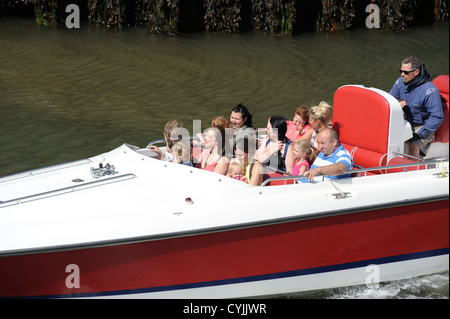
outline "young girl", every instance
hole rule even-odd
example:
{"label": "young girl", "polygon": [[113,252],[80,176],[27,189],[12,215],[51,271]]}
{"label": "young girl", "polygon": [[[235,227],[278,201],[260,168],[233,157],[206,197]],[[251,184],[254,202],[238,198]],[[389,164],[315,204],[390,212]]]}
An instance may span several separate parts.
{"label": "young girl", "polygon": [[247,182],[245,174],[245,168],[243,163],[236,160],[234,160],[230,163],[227,176],[238,180],[240,181]]}
{"label": "young girl", "polygon": [[191,147],[189,142],[184,140],[180,140],[173,145],[172,149],[172,153],[173,157],[172,162],[181,164],[189,166],[194,166],[192,165],[191,156]]}
{"label": "young girl", "polygon": [[315,152],[308,141],[304,140],[298,140],[294,145],[293,153],[294,155],[295,161],[292,173],[295,176],[302,176],[310,168],[310,164],[313,162],[316,157]]}

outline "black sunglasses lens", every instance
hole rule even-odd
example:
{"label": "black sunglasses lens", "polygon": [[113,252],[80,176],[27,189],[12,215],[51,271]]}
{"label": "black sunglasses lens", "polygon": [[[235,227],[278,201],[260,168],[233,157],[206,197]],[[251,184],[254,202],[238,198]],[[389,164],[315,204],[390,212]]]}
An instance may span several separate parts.
{"label": "black sunglasses lens", "polygon": [[416,70],[404,71],[406,70],[399,70],[400,74],[405,73],[403,74],[407,75],[412,72]]}

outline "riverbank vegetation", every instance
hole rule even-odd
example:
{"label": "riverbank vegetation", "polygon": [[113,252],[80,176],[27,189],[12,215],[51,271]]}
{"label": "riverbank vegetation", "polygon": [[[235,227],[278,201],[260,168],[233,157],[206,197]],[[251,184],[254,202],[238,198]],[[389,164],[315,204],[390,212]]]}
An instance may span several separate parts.
{"label": "riverbank vegetation", "polygon": [[237,33],[250,30],[257,30],[276,36],[287,36],[304,31],[315,30],[329,32],[336,30],[346,30],[367,25],[367,19],[373,22],[375,16],[368,17],[374,11],[367,11],[367,5],[374,4],[378,7],[379,29],[389,31],[403,31],[412,26],[428,24],[438,21],[448,21],[449,0],[413,0],[409,1],[399,0],[314,0],[309,1],[291,0],[4,0],[0,7],[0,14],[25,15],[33,15],[37,24],[47,27],[60,28],[65,26],[66,8],[69,4],[75,4],[79,7],[80,19],[94,25],[111,29],[119,29],[125,27],[143,27],[156,34],[175,34],[200,31],[212,33],[218,32],[229,33]]}

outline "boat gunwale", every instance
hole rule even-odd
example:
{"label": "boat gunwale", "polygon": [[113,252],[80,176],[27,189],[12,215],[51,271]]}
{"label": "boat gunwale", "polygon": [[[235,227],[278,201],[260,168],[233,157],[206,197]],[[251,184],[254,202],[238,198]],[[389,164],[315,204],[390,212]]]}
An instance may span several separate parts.
{"label": "boat gunwale", "polygon": [[[429,167],[429,165],[438,165],[444,162],[448,163],[449,158],[438,158],[420,162],[414,163],[408,163],[367,168],[363,168],[353,169],[340,174],[334,175],[332,176],[337,176],[350,174],[358,174],[353,176],[358,178],[362,176],[368,176],[366,173],[376,171],[385,171],[385,173],[375,175],[384,175],[388,174],[388,170],[399,168],[403,168],[403,172],[397,172],[400,173],[405,173],[407,172],[406,168],[409,167],[422,166],[426,166],[426,169],[435,169],[438,167]],[[278,181],[295,179],[304,178],[304,176],[300,176],[288,175],[289,176],[272,177],[265,180],[261,185],[262,188],[272,181]],[[449,175],[449,173],[444,165],[443,165],[441,174]],[[330,175],[328,175],[318,174],[317,177],[326,177]]]}
{"label": "boat gunwale", "polygon": [[405,200],[393,202],[386,205],[381,205],[360,206],[356,208],[348,208],[331,211],[298,215],[258,221],[222,226],[218,226],[192,230],[153,235],[132,237],[89,242],[44,247],[28,249],[19,249],[0,252],[0,258],[28,255],[54,253],[70,251],[122,245],[136,244],[145,242],[166,240],[185,237],[199,236],[204,235],[223,232],[239,230],[250,228],[263,227],[300,221],[325,218],[351,214],[364,213],[379,209],[383,209],[435,202],[449,200],[449,195],[439,195],[413,200]]}

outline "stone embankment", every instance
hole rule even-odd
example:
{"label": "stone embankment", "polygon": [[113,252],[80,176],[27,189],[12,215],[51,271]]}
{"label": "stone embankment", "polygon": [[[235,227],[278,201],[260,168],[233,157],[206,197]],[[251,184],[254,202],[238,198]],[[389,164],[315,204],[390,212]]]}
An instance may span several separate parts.
{"label": "stone embankment", "polygon": [[91,24],[113,29],[128,27],[144,27],[154,34],[175,34],[200,31],[234,33],[252,30],[259,30],[272,35],[290,35],[305,31],[316,30],[329,32],[363,26],[389,31],[403,31],[412,26],[448,20],[449,0],[325,0],[302,1],[298,0],[3,0],[0,10],[0,14],[23,14],[34,15],[35,22],[40,25],[52,27],[64,27],[67,14],[66,9],[69,4],[76,4],[79,9],[80,19]]}

